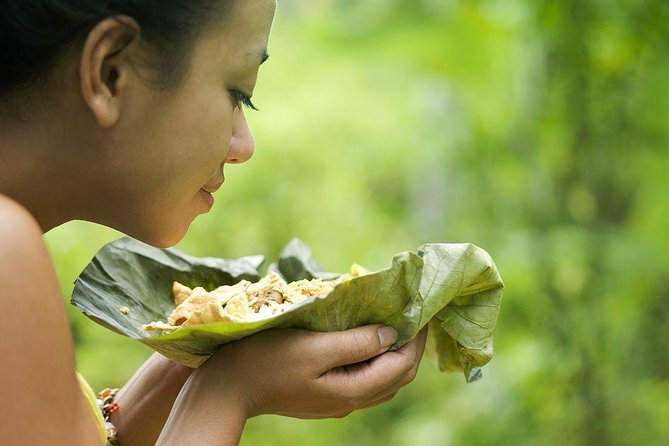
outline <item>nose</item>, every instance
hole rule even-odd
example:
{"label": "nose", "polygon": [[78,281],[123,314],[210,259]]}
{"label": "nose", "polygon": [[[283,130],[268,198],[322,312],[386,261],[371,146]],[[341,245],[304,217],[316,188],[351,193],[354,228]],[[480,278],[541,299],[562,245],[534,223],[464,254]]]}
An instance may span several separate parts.
{"label": "nose", "polygon": [[254,139],[244,115],[243,111],[240,106],[233,113],[232,131],[229,150],[225,161],[226,163],[237,164],[242,163],[250,159],[254,152],[255,144]]}

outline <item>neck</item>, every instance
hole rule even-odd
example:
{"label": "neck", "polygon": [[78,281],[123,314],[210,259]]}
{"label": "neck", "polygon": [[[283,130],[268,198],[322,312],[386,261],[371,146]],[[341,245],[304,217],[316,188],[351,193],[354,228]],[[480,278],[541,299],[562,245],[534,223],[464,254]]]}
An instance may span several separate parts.
{"label": "neck", "polygon": [[77,181],[72,175],[71,162],[68,158],[68,152],[62,140],[55,128],[49,128],[48,119],[38,121],[24,122],[13,121],[0,123],[0,193],[13,199],[23,206],[34,216],[44,233],[61,224],[79,217],[77,206],[82,191],[72,186]]}

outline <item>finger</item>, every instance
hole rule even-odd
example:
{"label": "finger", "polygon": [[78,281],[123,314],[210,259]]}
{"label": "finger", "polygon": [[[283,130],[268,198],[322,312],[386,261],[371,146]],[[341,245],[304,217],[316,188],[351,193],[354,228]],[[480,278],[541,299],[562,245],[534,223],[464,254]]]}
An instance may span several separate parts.
{"label": "finger", "polygon": [[374,393],[370,394],[367,398],[368,401],[375,401],[386,398],[389,395],[393,395],[399,391],[403,387],[412,382],[415,378],[418,372],[418,366],[415,366],[402,375],[395,381],[391,383],[386,387]]}
{"label": "finger", "polygon": [[428,332],[428,327],[426,324],[419,332],[415,339],[417,342],[415,354],[417,359],[416,364],[418,364],[424,353],[425,349]]}
{"label": "finger", "polygon": [[323,372],[340,366],[363,362],[386,351],[397,340],[397,332],[390,327],[374,324],[337,332],[314,333],[315,342],[310,345],[316,355],[325,355]]}
{"label": "finger", "polygon": [[423,353],[424,354],[427,342],[428,334],[428,326],[426,325],[421,331],[419,334],[419,338],[420,346],[418,350],[419,353],[422,358]]}
{"label": "finger", "polygon": [[[418,334],[414,339],[394,353],[406,355],[407,362],[410,363],[410,358],[414,358],[412,365],[406,372],[398,377],[398,379],[391,383],[386,387],[379,390],[371,396],[371,400],[376,400],[384,398],[389,394],[394,394],[402,387],[411,382],[415,378],[425,346],[427,333],[427,325]],[[377,357],[369,360],[370,366],[373,366],[372,362],[382,361],[381,357]]]}
{"label": "finger", "polygon": [[[361,403],[369,401],[370,397],[391,388],[397,388],[402,387],[400,383],[408,372],[414,369],[416,358],[415,354],[408,354],[404,351],[399,350],[392,352],[386,352],[371,359],[363,362],[333,369],[322,376],[329,384],[340,388],[351,398]],[[418,341],[411,341],[412,344]]]}
{"label": "finger", "polygon": [[391,394],[375,400],[367,404],[360,407],[361,409],[364,408],[370,408],[384,403],[394,398],[397,392],[395,392]]}
{"label": "finger", "polygon": [[427,334],[427,326],[425,326],[413,339],[399,348],[396,352],[411,356],[415,358],[415,363],[417,364],[422,356],[424,352],[426,342]]}

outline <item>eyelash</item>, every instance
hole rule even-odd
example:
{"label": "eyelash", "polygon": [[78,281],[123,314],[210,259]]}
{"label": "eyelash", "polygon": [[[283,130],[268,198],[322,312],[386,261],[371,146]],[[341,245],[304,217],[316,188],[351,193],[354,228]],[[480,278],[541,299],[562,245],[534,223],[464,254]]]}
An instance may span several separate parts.
{"label": "eyelash", "polygon": [[259,109],[252,103],[251,98],[247,96],[239,90],[230,90],[230,94],[233,100],[233,106],[236,108],[240,107],[243,105],[255,111],[259,111]]}

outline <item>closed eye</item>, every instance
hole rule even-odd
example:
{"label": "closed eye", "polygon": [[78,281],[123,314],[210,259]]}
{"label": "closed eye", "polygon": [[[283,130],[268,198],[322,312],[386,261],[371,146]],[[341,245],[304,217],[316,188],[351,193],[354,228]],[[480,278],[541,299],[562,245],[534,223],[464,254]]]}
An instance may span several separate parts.
{"label": "closed eye", "polygon": [[258,111],[260,110],[252,103],[251,98],[240,91],[235,89],[229,90],[231,97],[233,101],[233,107],[238,108],[243,105],[253,110]]}

